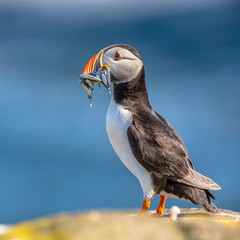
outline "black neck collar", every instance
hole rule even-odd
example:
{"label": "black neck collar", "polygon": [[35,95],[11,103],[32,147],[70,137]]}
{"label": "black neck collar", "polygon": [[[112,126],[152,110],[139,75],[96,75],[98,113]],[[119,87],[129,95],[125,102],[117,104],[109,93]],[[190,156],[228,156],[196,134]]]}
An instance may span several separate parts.
{"label": "black neck collar", "polygon": [[116,84],[114,84],[113,96],[116,103],[125,106],[136,105],[141,105],[143,104],[149,106],[147,107],[151,107],[148,99],[148,95],[146,87],[145,78],[145,71],[143,66],[137,77],[128,82]]}

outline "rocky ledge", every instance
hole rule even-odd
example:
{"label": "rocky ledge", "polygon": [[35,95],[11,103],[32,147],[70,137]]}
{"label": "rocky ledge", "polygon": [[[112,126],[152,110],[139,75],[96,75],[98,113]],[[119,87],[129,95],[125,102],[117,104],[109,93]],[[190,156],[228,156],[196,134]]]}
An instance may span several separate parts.
{"label": "rocky ledge", "polygon": [[176,221],[171,220],[170,215],[170,210],[165,210],[164,216],[157,216],[151,211],[147,213],[147,216],[140,216],[134,212],[117,212],[95,211],[73,214],[61,214],[54,216],[28,221],[10,226],[0,226],[0,240],[57,240],[89,240],[93,239],[104,240],[116,240],[120,239],[143,240],[172,240],[170,239],[179,240],[224,240],[228,239],[235,240],[240,240],[240,213],[224,210],[220,210],[218,215],[208,213],[200,209],[193,208],[189,209],[182,209]]}

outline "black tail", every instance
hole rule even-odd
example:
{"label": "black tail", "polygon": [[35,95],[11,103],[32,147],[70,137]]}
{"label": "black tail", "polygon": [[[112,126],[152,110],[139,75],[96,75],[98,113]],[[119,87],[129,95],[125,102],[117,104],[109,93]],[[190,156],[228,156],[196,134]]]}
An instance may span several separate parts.
{"label": "black tail", "polygon": [[212,197],[215,201],[215,198],[212,193],[208,190],[204,190],[193,187],[180,183],[173,181],[168,179],[165,186],[163,190],[168,193],[174,194],[175,195],[181,199],[187,200],[192,202],[193,203],[202,207],[206,210],[213,213],[217,213],[217,208],[214,204],[211,199]]}

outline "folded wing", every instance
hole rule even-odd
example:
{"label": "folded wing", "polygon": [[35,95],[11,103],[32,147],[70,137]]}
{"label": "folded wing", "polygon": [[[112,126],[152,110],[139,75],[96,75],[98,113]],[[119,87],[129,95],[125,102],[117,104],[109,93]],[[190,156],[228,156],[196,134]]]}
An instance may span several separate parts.
{"label": "folded wing", "polygon": [[164,177],[180,183],[184,183],[184,184],[202,189],[211,190],[216,190],[220,189],[220,186],[210,179],[195,171],[184,144],[178,134],[166,120],[156,113],[154,114],[148,114],[141,109],[141,114],[137,114],[133,116],[132,125],[128,129],[128,137],[131,149],[138,162],[146,169],[154,174],[159,178]]}

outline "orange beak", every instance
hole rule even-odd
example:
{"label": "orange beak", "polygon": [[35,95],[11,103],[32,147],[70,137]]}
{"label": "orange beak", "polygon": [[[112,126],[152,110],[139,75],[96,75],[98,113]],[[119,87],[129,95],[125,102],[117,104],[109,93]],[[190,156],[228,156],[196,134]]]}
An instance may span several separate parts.
{"label": "orange beak", "polygon": [[[85,67],[82,73],[83,74],[91,74],[92,72],[97,70],[96,68],[98,64],[98,67],[102,67],[103,66],[102,61],[103,55],[103,51],[101,50],[100,52],[90,59],[90,60]],[[90,81],[95,82],[97,82],[91,79],[89,79]]]}
{"label": "orange beak", "polygon": [[93,84],[91,83],[102,83],[108,90],[110,93],[110,69],[108,65],[103,65],[103,58],[104,52],[102,49],[100,52],[90,59],[90,60],[85,67],[82,74],[80,76],[80,83],[85,90],[88,94],[92,94],[93,88]]}

